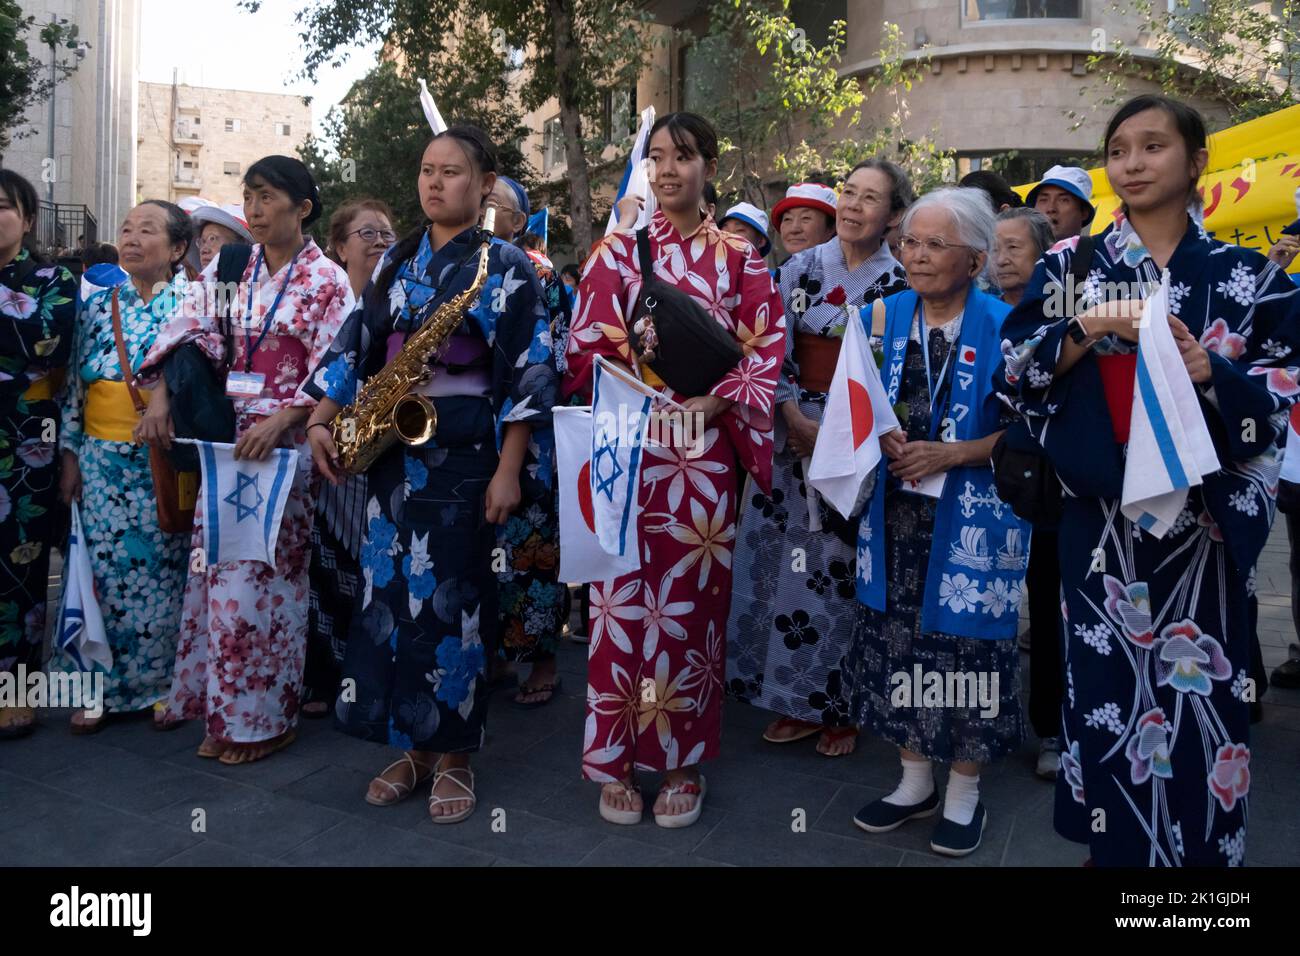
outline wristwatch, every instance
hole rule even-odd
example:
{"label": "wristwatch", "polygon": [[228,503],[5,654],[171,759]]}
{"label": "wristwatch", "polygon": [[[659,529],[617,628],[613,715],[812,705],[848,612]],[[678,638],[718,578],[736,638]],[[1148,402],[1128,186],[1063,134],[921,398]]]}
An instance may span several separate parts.
{"label": "wristwatch", "polygon": [[1076,316],[1070,319],[1067,328],[1068,333],[1073,341],[1077,344],[1082,346],[1088,343],[1089,335],[1080,318]]}

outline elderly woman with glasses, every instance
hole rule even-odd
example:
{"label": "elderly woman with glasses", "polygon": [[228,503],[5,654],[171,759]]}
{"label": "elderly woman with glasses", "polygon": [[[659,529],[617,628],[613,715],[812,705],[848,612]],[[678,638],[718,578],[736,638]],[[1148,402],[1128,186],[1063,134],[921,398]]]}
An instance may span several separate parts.
{"label": "elderly woman with glasses", "polygon": [[862,310],[884,351],[883,381],[902,427],[881,437],[885,456],[860,522],[857,553],[857,612],[845,664],[855,720],[899,747],[904,774],[896,790],[858,811],[854,823],[867,832],[885,834],[913,818],[931,816],[940,808],[931,761],[951,763],[941,820],[930,837],[932,851],[962,857],[978,848],[987,818],[978,790],[980,768],[1017,748],[1022,736],[1015,637],[1030,531],[997,497],[988,458],[1009,417],[993,393],[991,382],[1000,357],[1000,327],[1010,307],[976,288],[994,245],[995,222],[987,200],[975,190],[944,188],[925,195],[907,210],[900,225],[899,244],[909,287]]}

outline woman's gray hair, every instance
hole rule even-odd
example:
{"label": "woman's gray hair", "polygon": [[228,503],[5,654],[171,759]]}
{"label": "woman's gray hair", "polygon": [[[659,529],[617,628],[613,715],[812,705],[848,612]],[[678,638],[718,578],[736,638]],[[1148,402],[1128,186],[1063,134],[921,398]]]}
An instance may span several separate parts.
{"label": "woman's gray hair", "polygon": [[932,207],[940,208],[950,215],[959,242],[986,256],[982,276],[989,271],[996,234],[995,218],[987,196],[979,190],[950,186],[936,189],[923,195],[908,208],[900,224],[900,235],[908,234],[916,213]]}
{"label": "woman's gray hair", "polygon": [[997,215],[997,221],[1026,220],[1031,240],[1038,247],[1034,257],[1039,258],[1056,242],[1051,223],[1047,216],[1036,209],[1028,207],[1020,207],[1006,210]]}

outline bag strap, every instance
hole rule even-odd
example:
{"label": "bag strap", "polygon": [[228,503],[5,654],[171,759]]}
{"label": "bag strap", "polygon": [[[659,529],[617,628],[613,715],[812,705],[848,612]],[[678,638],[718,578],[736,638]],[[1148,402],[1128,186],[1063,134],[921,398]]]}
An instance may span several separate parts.
{"label": "bag strap", "polygon": [[[237,286],[245,271],[252,255],[252,245],[245,243],[227,243],[219,250],[216,277],[219,289],[228,290],[232,283]],[[217,312],[223,337],[225,366],[229,368],[233,365],[234,355],[233,329],[230,323],[232,297],[218,295]]]}
{"label": "bag strap", "polygon": [[639,262],[643,286],[654,279],[653,270],[653,264],[648,234],[648,227],[640,227],[636,232],[636,238]]}
{"label": "bag strap", "polygon": [[1074,279],[1076,289],[1085,281],[1091,269],[1095,248],[1095,240],[1091,234],[1083,234],[1079,237],[1071,264],[1070,272]]}
{"label": "bag strap", "polygon": [[119,303],[119,288],[115,287],[112,291],[111,304],[112,324],[116,347],[123,375],[123,379],[127,387],[137,413],[143,414],[147,406],[136,387],[128,353],[126,347],[122,330]]}

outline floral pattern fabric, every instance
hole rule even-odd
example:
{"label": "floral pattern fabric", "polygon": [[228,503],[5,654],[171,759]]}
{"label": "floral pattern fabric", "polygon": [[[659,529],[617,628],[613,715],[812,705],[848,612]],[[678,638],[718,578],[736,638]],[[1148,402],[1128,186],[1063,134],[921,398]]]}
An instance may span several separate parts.
{"label": "floral pattern fabric", "polygon": [[[295,726],[301,698],[308,610],[310,533],[314,504],[311,455],[302,426],[285,431],[281,444],[299,451],[298,467],[284,509],[273,565],[256,561],[216,563],[190,575],[186,588],[173,683],[167,707],[167,718],[204,719],[208,735],[227,743],[251,743],[279,736]],[[242,368],[248,346],[244,328],[259,331],[281,286],[288,280],[282,301],[270,319],[262,348],[279,347],[284,355],[277,381],[268,380],[262,397],[235,397],[236,438],[267,417],[287,407],[311,407],[317,400],[302,388],[309,371],[322,358],[355,302],[346,273],[309,239],[297,258],[253,288],[253,315],[247,315],[247,295],[236,296],[231,311],[236,367]],[[217,364],[223,361],[226,343],[220,320],[205,306],[214,299],[217,263],[215,258],[188,293],[181,313],[163,329],[143,365],[154,374],[170,350],[193,341]],[[202,549],[203,495],[198,496],[192,549]],[[261,248],[255,244],[240,286],[248,289]],[[308,358],[305,365],[294,358],[293,340]]]}
{"label": "floral pattern fabric", "polygon": [[[1286,414],[1300,392],[1296,357],[1300,342],[1300,293],[1277,266],[1256,253],[1213,240],[1191,219],[1168,264],[1172,310],[1209,351],[1212,381],[1195,386],[1223,468],[1190,492],[1184,509],[1170,532],[1158,540],[1123,517],[1119,502],[1125,446],[1116,443],[1089,355],[1059,379],[1054,373],[1066,321],[1052,317],[1045,305],[1070,268],[1074,241],[1059,243],[1040,261],[1022,302],[1004,324],[1003,363],[996,383],[1043,443],[1066,490],[1059,542],[1067,644],[1062,771],[1058,778],[1055,824],[1061,835],[1087,845],[1098,866],[1229,866],[1243,863],[1251,768],[1247,687],[1252,637],[1249,613],[1254,567],[1272,521]],[[1099,297],[1105,283],[1151,283],[1161,276],[1129,222],[1122,219],[1099,237],[1084,297]],[[1132,351],[1132,345],[1107,338],[1098,353]]]}
{"label": "floral pattern fabric", "polygon": [[76,281],[65,267],[37,263],[24,248],[14,260],[0,267],[0,672],[14,672],[19,664],[34,671],[40,667],[46,619],[46,602],[53,517],[58,495],[57,426],[60,411],[54,399],[28,399],[23,396],[32,384],[60,373],[67,365],[72,347],[77,295]]}
{"label": "floral pattern fabric", "polygon": [[[113,663],[105,682],[105,708],[115,713],[146,709],[168,698],[189,564],[189,535],[163,533],[159,527],[148,446],[108,440],[85,433],[84,425],[87,388],[96,381],[124,381],[112,323],[112,294],[117,291],[124,345],[134,373],[185,295],[186,280],[181,275],[146,303],[130,280],[89,296],[75,335],[73,370],[64,401],[61,447],[76,454],[82,478],[81,523]],[[70,657],[57,652],[49,664],[52,671],[76,672],[79,667]]]}
{"label": "floral pattern fabric", "polygon": [[[486,521],[484,495],[498,463],[499,442],[505,423],[522,421],[534,429],[521,486],[531,479],[528,466],[545,467],[537,437],[548,432],[550,409],[556,402],[558,383],[541,286],[524,251],[496,241],[490,248],[487,280],[456,334],[477,337],[487,346],[482,369],[492,380],[489,394],[441,394],[431,399],[439,416],[436,435],[423,446],[398,445],[382,454],[367,473],[366,521],[360,561],[364,590],[356,612],[360,618],[344,653],[344,684],[355,681],[355,700],[341,693],[335,705],[336,725],[350,735],[403,748],[442,752],[475,752],[482,744],[488,701],[484,666],[496,651],[497,585],[492,566],[497,529]],[[360,383],[384,368],[389,334],[414,331],[417,321],[469,287],[477,269],[478,231],[469,229],[434,251],[426,233],[410,258],[400,264],[386,301],[368,292],[312,375],[309,392],[349,405]]]}
{"label": "floral pattern fabric", "polygon": [[[738,699],[792,717],[837,726],[847,719],[850,690],[844,680],[842,662],[857,611],[854,583],[856,572],[854,530],[819,497],[815,499],[823,531],[810,532],[804,465],[784,444],[784,417],[778,416],[772,493],[752,492],[740,520],[734,567],[733,599],[727,634],[727,688]],[[838,237],[822,245],[794,255],[781,270],[780,290],[790,325],[785,362],[775,401],[796,401],[803,415],[819,423],[825,410],[827,394],[800,387],[792,340],[797,332],[840,338],[849,315],[856,321],[860,308],[906,287],[905,274],[886,245],[856,269],[848,270]],[[802,555],[796,570],[791,555]]]}
{"label": "floral pattern fabric", "polygon": [[[767,268],[745,240],[722,233],[708,220],[689,236],[681,236],[659,210],[650,222],[649,235],[656,277],[690,294],[741,343],[745,358],[710,391],[737,403],[699,437],[698,447],[646,446],[640,489],[638,534],[643,552],[640,570],[591,586],[587,707],[582,763],[584,778],[605,782],[625,778],[635,769],[659,771],[688,766],[718,756],[725,668],[725,631],[732,590],[731,571],[735,532],[738,460],[765,491],[771,483],[773,393],[785,338],[784,310]],[[626,320],[641,285],[634,236],[616,233],[606,237],[589,260],[581,280],[570,341],[568,392],[589,393],[595,354],[632,365]]]}

